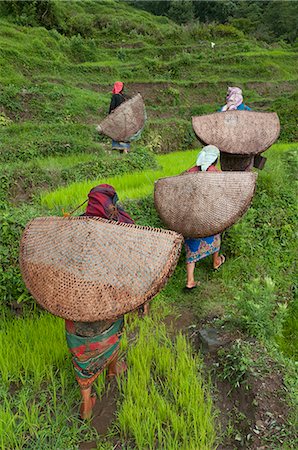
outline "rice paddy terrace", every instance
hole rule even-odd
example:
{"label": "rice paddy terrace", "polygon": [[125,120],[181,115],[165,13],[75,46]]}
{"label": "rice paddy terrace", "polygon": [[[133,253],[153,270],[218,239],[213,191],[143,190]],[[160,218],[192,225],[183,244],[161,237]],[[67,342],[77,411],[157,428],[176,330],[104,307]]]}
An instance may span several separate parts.
{"label": "rice paddy terrace", "polygon": [[[0,17],[0,153],[1,169],[0,208],[1,213],[0,328],[0,449],[13,449],[167,449],[200,450],[246,448],[295,449],[297,445],[295,433],[297,336],[297,309],[294,296],[295,225],[297,221],[295,178],[297,163],[297,52],[295,47],[282,43],[271,45],[250,39],[236,28],[221,25],[179,26],[164,17],[155,17],[123,3],[90,1],[72,3],[70,15],[59,30],[17,25],[11,17]],[[149,318],[128,317],[122,346],[127,355],[128,375],[116,384],[105,384],[103,376],[99,377],[96,387],[98,401],[93,421],[84,423],[78,419],[79,394],[65,341],[62,321],[38,309],[23,285],[18,266],[18,243],[24,225],[33,217],[70,211],[84,200],[90,188],[101,182],[113,184],[126,208],[140,225],[162,226],[154,209],[152,195],[154,182],[158,177],[178,174],[194,164],[198,145],[191,128],[191,115],[214,112],[223,104],[228,84],[243,87],[246,103],[256,110],[278,112],[282,128],[279,142],[267,152],[268,162],[258,178],[257,192],[251,208],[241,221],[224,234],[222,250],[228,259],[219,272],[212,272],[207,259],[197,266],[196,275],[201,284],[195,292],[184,294],[185,262],[183,255],[169,283],[153,302]],[[116,79],[124,81],[129,95],[140,92],[145,100],[148,118],[145,131],[128,156],[109,153],[110,142],[96,133],[95,126],[107,113],[112,84]],[[213,351],[201,352],[202,330],[215,329],[223,345]]]}

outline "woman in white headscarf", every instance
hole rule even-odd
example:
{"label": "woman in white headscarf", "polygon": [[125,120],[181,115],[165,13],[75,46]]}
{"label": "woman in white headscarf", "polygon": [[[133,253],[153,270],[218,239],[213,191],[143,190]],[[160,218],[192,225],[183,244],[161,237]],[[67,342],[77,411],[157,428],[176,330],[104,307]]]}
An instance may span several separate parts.
{"label": "woman in white headscarf", "polygon": [[[220,234],[203,238],[185,238],[186,259],[187,277],[186,289],[191,290],[197,287],[200,284],[194,280],[194,271],[196,262],[212,254],[213,258],[213,268],[217,269],[225,262],[225,258],[223,255],[219,255],[220,245],[221,243]],[[187,171],[191,173],[203,171],[212,172],[220,172],[216,167],[220,153],[217,147],[209,145],[202,149],[197,158],[196,165]]]}

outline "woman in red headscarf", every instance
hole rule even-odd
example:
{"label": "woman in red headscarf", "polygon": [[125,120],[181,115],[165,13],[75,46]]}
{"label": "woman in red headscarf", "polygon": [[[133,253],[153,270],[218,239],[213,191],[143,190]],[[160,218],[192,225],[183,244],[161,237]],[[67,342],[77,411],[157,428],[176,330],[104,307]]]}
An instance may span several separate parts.
{"label": "woman in red headscarf", "polygon": [[[119,345],[120,343],[124,321],[123,316],[114,321],[78,322],[66,320],[66,336],[68,347],[71,353],[76,377],[80,388],[82,399],[80,414],[82,419],[90,419],[96,401],[96,397],[91,395],[93,383],[106,367],[108,377],[118,376],[122,372],[126,370],[126,364],[118,360]],[[103,184],[95,187],[88,193],[88,203],[84,216],[94,216],[126,223],[134,223],[129,214],[118,205],[118,197],[115,190],[111,185]]]}
{"label": "woman in red headscarf", "polygon": [[[110,114],[119,106],[123,103],[126,99],[123,93],[124,86],[123,82],[118,81],[114,83],[114,86],[112,92],[112,96],[109,109],[109,114]],[[120,151],[120,153],[127,153],[130,149],[130,143],[128,142],[120,142],[112,140],[112,149],[115,149]]]}
{"label": "woman in red headscarf", "polygon": [[125,83],[117,81],[119,82],[115,82],[114,85],[112,92],[112,96],[110,105],[109,110],[109,114],[114,111],[115,107],[116,108],[122,103],[126,100],[124,95],[123,93],[124,85],[124,84]]}

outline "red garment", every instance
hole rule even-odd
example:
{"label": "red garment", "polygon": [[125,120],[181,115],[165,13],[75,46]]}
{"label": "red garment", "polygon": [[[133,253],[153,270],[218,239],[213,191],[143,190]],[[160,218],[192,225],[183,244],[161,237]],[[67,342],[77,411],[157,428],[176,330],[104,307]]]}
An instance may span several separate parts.
{"label": "red garment", "polygon": [[124,83],[118,81],[114,83],[114,86],[112,92],[114,94],[118,94],[122,91],[124,87]]}
{"label": "red garment", "polygon": [[88,197],[89,199],[86,210],[86,216],[95,216],[126,223],[134,223],[133,219],[122,208],[117,205],[118,197],[116,192],[114,188],[107,184],[102,184],[95,187],[89,192]]}
{"label": "red garment", "polygon": [[[201,170],[199,166],[195,166],[187,170],[188,174],[189,173],[201,172]],[[207,172],[219,172],[221,171],[214,166],[215,165],[210,165],[207,170]]]}

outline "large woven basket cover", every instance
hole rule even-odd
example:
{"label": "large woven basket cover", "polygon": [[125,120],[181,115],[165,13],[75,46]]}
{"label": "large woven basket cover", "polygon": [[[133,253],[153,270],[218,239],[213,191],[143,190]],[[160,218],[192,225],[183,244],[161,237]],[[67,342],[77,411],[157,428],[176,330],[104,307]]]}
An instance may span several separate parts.
{"label": "large woven basket cover", "polygon": [[219,112],[206,115],[192,117],[192,122],[193,128],[199,140],[206,144],[211,144],[217,146],[222,152],[240,154],[257,154],[262,152],[269,148],[278,138],[280,130],[280,123],[277,113],[268,113],[249,111],[236,111]]}
{"label": "large woven basket cover", "polygon": [[200,238],[220,233],[233,224],[247,211],[254,194],[257,174],[250,172],[200,172],[198,173],[190,173],[172,177],[159,179],[155,184],[154,196],[156,209],[160,217],[168,228],[182,234],[185,237]]}
{"label": "large woven basket cover", "polygon": [[151,298],[160,291],[173,271],[179,258],[183,237],[171,231],[114,222],[98,218],[77,217],[73,218],[48,217],[34,219],[26,226],[21,240],[20,257],[21,272],[27,288],[39,304],[53,314],[69,320],[88,322],[113,319],[138,307]]}
{"label": "large woven basket cover", "polygon": [[116,141],[126,141],[145,126],[145,106],[141,95],[138,94],[131,99],[123,103],[119,106],[100,123],[101,132]]}

